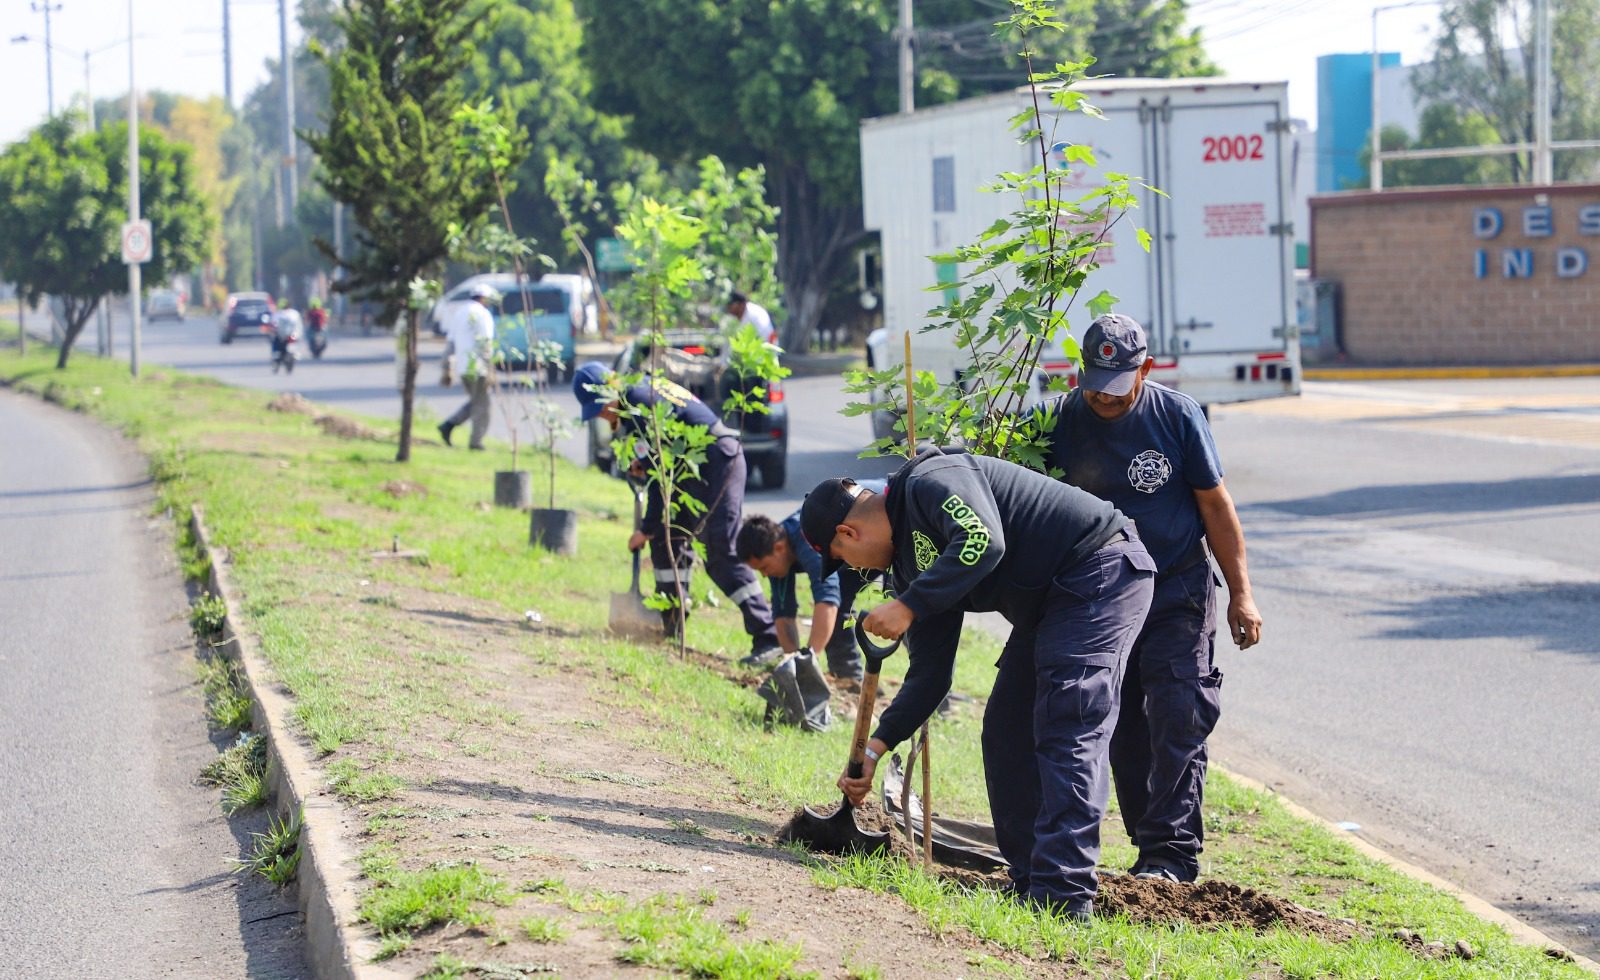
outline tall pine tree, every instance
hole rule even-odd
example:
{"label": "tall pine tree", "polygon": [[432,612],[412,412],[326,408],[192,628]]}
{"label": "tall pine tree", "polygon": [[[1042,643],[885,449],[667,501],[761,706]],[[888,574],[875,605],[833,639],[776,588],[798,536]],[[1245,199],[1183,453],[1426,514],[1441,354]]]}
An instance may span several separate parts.
{"label": "tall pine tree", "polygon": [[[413,424],[419,311],[409,303],[411,281],[429,276],[447,256],[453,228],[469,226],[489,209],[496,199],[490,161],[454,150],[465,125],[454,116],[469,96],[461,80],[470,66],[481,15],[468,15],[473,0],[348,0],[333,19],[344,40],[340,49],[314,48],[329,70],[330,106],[326,132],[300,134],[321,160],[320,180],[331,196],[350,207],[356,228],[356,247],[340,262],[346,273],[341,289],[382,302],[387,320],[404,313],[405,363],[398,461],[409,460]],[[318,246],[332,258],[332,246],[319,240]]]}

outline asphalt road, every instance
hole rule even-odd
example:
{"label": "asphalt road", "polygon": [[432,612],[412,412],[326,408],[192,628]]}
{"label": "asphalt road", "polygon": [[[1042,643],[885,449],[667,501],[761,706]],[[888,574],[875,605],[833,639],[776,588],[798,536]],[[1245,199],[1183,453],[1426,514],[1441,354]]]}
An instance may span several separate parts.
{"label": "asphalt road", "polygon": [[[1219,761],[1279,788],[1327,818],[1360,824],[1359,834],[1476,892],[1590,956],[1600,955],[1600,668],[1600,379],[1309,384],[1304,398],[1216,409],[1213,426],[1246,530],[1254,584],[1266,622],[1263,644],[1248,653],[1222,652],[1226,707],[1213,745]],[[264,345],[218,347],[211,323],[149,327],[145,358],[257,387],[290,389],[341,408],[392,416],[399,410],[388,338],[336,338],[325,362],[306,365],[290,379],[270,375]],[[793,430],[788,488],[750,493],[749,508],[781,517],[822,477],[887,473],[887,462],[854,458],[867,439],[867,421],[836,415],[845,400],[835,378],[793,379],[787,386]],[[460,396],[426,385],[422,401],[447,414]],[[437,380],[436,347],[422,377]],[[581,459],[581,443],[573,439],[567,452]]]}
{"label": "asphalt road", "polygon": [[154,494],[142,463],[126,445],[87,419],[33,399],[0,390],[0,694],[0,977],[304,977],[299,919],[290,894],[232,872],[263,815],[230,823],[219,814],[217,790],[196,785],[195,776],[217,754],[205,724],[184,589],[165,522],[151,518]]}

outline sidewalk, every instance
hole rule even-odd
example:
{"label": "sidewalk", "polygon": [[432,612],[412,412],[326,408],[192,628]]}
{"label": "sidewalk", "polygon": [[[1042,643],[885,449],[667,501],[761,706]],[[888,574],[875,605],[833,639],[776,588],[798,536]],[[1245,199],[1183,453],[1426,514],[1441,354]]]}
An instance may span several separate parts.
{"label": "sidewalk", "polygon": [[1360,364],[1308,365],[1302,369],[1302,379],[1314,381],[1454,380],[1575,377],[1600,376],[1600,363],[1568,363],[1543,365],[1372,365]]}

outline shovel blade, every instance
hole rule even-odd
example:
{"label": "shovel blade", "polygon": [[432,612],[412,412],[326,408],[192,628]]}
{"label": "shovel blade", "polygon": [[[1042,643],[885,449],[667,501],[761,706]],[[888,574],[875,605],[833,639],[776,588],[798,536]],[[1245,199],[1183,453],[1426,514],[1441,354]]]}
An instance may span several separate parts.
{"label": "shovel blade", "polygon": [[660,639],[664,633],[660,615],[647,608],[636,592],[612,593],[610,599],[609,631],[618,635],[641,640]]}
{"label": "shovel blade", "polygon": [[832,815],[822,815],[808,806],[802,810],[780,836],[780,840],[801,843],[810,850],[836,854],[871,853],[888,848],[889,836],[886,832],[862,830],[855,821],[854,809],[846,801]]}

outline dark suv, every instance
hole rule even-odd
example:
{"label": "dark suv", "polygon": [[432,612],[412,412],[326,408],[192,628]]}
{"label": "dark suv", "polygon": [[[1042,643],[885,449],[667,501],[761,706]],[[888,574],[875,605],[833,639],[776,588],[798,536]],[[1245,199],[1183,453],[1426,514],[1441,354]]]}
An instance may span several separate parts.
{"label": "dark suv", "polygon": [[[768,489],[781,489],[786,480],[789,425],[782,381],[739,377],[728,369],[727,339],[720,334],[700,331],[673,331],[664,335],[670,349],[662,351],[662,373],[694,394],[723,417],[724,423],[738,430],[752,481],[759,470],[761,487]],[[614,469],[610,426],[598,417],[589,424],[589,460],[609,473]],[[652,354],[647,340],[631,339],[611,365],[619,374],[648,370]],[[767,412],[743,415],[725,412],[723,406],[729,394],[738,387],[748,392],[758,387],[764,389]]]}
{"label": "dark suv", "polygon": [[219,341],[223,344],[231,344],[235,336],[240,333],[262,336],[272,334],[275,307],[269,294],[262,292],[243,292],[229,295],[219,334]]}

